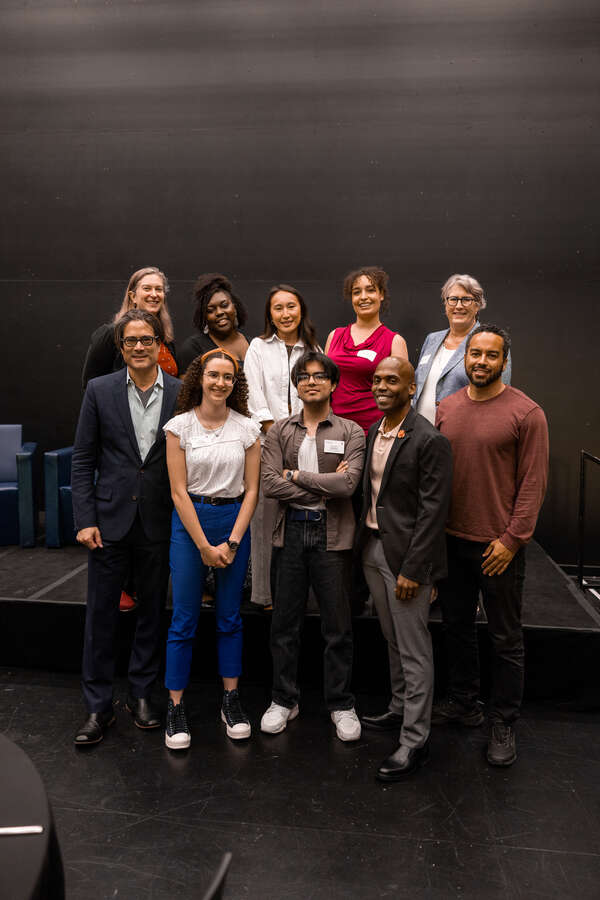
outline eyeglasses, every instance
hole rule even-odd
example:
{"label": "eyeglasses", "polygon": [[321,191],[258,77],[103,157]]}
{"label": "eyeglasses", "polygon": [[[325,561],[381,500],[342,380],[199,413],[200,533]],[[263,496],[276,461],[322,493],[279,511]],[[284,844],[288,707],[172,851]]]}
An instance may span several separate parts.
{"label": "eyeglasses", "polygon": [[445,302],[452,308],[456,307],[459,301],[460,301],[464,308],[469,308],[473,304],[478,302],[472,297],[448,297]]}
{"label": "eyeglasses", "polygon": [[155,342],[159,343],[161,339],[157,336],[142,335],[144,336],[128,336],[121,339],[121,345],[128,349],[134,349],[138,343],[141,343],[143,347],[150,348]]}
{"label": "eyeglasses", "polygon": [[309,382],[311,378],[317,383],[323,383],[328,380],[329,380],[329,376],[325,372],[308,373],[304,372],[297,375],[297,382],[300,383]]}
{"label": "eyeglasses", "polygon": [[222,373],[214,371],[205,371],[205,376],[211,381],[215,382],[222,378],[225,384],[229,385],[233,385],[236,381],[235,376],[229,373]]}

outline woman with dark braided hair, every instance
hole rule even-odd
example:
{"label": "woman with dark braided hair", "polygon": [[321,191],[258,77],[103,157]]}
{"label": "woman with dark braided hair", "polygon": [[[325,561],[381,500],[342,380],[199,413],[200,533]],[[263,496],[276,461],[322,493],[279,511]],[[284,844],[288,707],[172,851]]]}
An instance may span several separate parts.
{"label": "woman with dark braided hair", "polygon": [[249,524],[257,502],[260,465],[259,427],[249,416],[247,383],[236,358],[228,352],[217,348],[195,359],[186,372],[177,407],[178,413],[165,426],[168,468],[174,507],[172,522],[170,561],[173,592],[173,613],[167,641],[166,685],[169,695],[165,741],[170,750],[188,748],[191,740],[183,702],[183,693],[189,681],[193,645],[198,621],[205,578],[209,567],[214,567],[216,586],[216,619],[218,662],[224,688],[221,716],[230,739],[249,738],[251,731],[250,723],[241,706],[238,690],[242,650],[241,596],[250,550]]}

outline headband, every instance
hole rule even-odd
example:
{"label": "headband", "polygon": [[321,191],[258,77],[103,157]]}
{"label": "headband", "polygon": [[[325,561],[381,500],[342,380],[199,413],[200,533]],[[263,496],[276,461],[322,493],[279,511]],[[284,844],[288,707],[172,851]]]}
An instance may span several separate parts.
{"label": "headband", "polygon": [[220,348],[215,348],[214,350],[210,350],[203,354],[200,358],[201,363],[204,363],[207,357],[218,353],[222,354],[228,358],[232,362],[234,366],[234,371],[237,376],[239,369],[238,362],[235,357],[225,350]]}

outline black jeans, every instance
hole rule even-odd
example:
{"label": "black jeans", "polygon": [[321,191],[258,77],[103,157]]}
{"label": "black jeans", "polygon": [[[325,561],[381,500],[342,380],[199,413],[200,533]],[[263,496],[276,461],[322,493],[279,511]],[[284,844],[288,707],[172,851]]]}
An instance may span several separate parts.
{"label": "black jeans", "polygon": [[481,569],[486,543],[473,542],[447,535],[448,577],[439,584],[439,591],[449,670],[449,695],[458,702],[468,708],[473,706],[479,697],[479,666],[477,632],[475,621],[479,594],[481,590],[492,646],[492,673],[489,718],[492,723],[510,723],[518,718],[523,694],[524,672],[524,648],[521,621],[522,595],[525,572],[525,553],[523,547],[518,551],[504,573],[494,576],[485,576]]}
{"label": "black jeans", "polygon": [[146,536],[138,514],[127,535],[120,541],[112,542],[104,539],[102,548],[88,552],[88,588],[82,672],[82,685],[86,706],[89,712],[106,712],[111,706],[116,657],[116,640],[119,615],[119,598],[128,572],[134,567],[139,606],[136,615],[137,621],[129,663],[129,686],[133,696],[148,698],[157,675],[161,656],[160,616],[166,599],[169,574],[169,541],[150,542]]}
{"label": "black jeans", "polygon": [[273,661],[273,702],[291,709],[298,701],[297,674],[301,632],[309,587],[312,586],[320,608],[322,636],[325,642],[324,661],[324,689],[327,706],[331,710],[351,709],[354,705],[354,697],[350,690],[353,655],[353,642],[348,588],[352,552],[326,550],[326,522],[292,522],[288,516],[286,521],[284,547],[273,549],[271,569],[273,608],[271,632],[271,649]]}

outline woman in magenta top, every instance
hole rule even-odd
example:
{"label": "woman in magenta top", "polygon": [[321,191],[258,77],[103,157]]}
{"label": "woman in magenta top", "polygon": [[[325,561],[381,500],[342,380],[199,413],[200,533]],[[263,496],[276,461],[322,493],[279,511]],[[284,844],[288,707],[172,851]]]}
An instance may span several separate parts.
{"label": "woman in magenta top", "polygon": [[388,306],[388,274],[380,267],[363,267],[349,273],[344,280],[343,293],[344,298],[351,301],[356,315],[356,320],[353,324],[335,329],[328,335],[325,351],[340,369],[340,381],[332,396],[332,409],[335,414],[355,421],[367,433],[371,425],[381,417],[371,390],[373,373],[381,360],[392,355],[408,360],[407,344],[401,335],[392,331],[381,323],[380,312]]}

